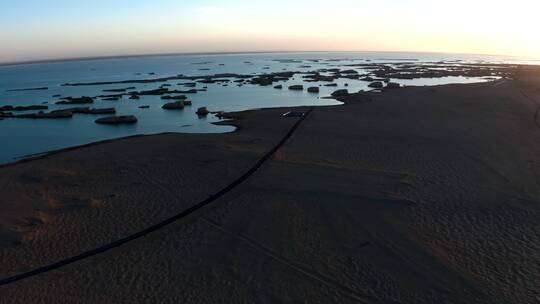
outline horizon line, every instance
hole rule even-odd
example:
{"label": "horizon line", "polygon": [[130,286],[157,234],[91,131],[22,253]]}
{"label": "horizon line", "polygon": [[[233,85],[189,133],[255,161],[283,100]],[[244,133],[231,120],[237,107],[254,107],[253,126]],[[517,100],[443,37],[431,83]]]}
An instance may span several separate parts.
{"label": "horizon line", "polygon": [[313,50],[309,51],[303,50],[282,50],[278,51],[221,51],[199,52],[177,52],[155,53],[131,54],[124,54],[96,56],[69,57],[63,58],[54,58],[30,60],[14,61],[0,62],[0,67],[19,65],[41,64],[52,63],[76,61],[106,60],[131,58],[177,56],[204,55],[230,55],[253,54],[266,54],[289,53],[405,53],[436,54],[474,55],[481,56],[504,56],[512,58],[520,58],[520,56],[507,55],[503,54],[462,53],[458,52],[447,52],[425,51],[369,51],[347,50],[336,51],[332,50]]}

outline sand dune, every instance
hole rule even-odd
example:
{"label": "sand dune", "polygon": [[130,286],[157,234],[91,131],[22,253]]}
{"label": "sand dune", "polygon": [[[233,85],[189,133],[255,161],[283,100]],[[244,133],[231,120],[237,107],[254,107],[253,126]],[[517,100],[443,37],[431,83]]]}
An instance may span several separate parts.
{"label": "sand dune", "polygon": [[[540,79],[524,78],[518,81],[399,89],[378,94],[367,93],[347,97],[345,106],[316,108],[284,146],[248,180],[211,205],[174,224],[121,247],[41,275],[0,287],[0,303],[64,302],[269,303],[293,302],[322,303],[538,303],[540,274],[540,132],[537,113],[540,106]],[[6,277],[82,252],[141,229],[187,207],[216,192],[247,170],[288,131],[298,118],[282,118],[285,108],[237,113],[239,130],[233,134],[209,135],[170,134],[126,139],[58,153],[35,160],[0,168],[0,239],[1,278]]]}

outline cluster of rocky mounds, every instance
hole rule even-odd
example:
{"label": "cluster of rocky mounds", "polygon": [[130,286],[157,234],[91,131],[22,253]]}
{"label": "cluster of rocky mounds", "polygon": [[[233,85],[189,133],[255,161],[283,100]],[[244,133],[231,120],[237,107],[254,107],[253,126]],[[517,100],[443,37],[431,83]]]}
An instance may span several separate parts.
{"label": "cluster of rocky mounds", "polygon": [[393,78],[396,79],[435,78],[454,76],[475,77],[481,77],[496,76],[503,77],[513,75],[513,70],[518,67],[517,65],[499,64],[484,64],[450,63],[441,62],[435,63],[426,63],[412,64],[409,62],[400,62],[390,64],[386,63],[358,64],[352,64],[348,66],[370,70],[370,75],[383,79]]}
{"label": "cluster of rocky mounds", "polygon": [[[161,109],[170,110],[182,110],[186,107],[184,106],[188,106],[192,105],[192,102],[187,100],[183,100],[185,101],[178,101],[164,104]],[[196,114],[200,117],[204,117],[211,113],[207,108],[208,107],[199,107],[196,112]],[[224,112],[216,112],[216,117],[221,118],[224,116]]]}
{"label": "cluster of rocky mounds", "polygon": [[[302,74],[305,82],[332,82],[338,79],[352,79],[372,82],[386,80],[390,78],[401,79],[426,78],[453,76],[466,76],[470,77],[489,76],[502,76],[510,74],[516,65],[447,63],[419,64],[408,62],[386,63],[372,63],[365,62],[356,64],[347,64],[348,69],[333,68],[321,69],[314,71],[287,71],[263,74],[247,74],[226,73],[197,76],[187,76],[180,74],[175,76],[144,79],[139,79],[105,82],[81,83],[67,83],[62,85],[68,86],[126,84],[131,83],[155,83],[179,80],[191,81],[177,84],[195,88],[197,83],[221,83],[225,85],[231,82],[236,82],[239,86],[247,84],[267,86],[272,85],[276,82],[289,80],[297,74]],[[104,91],[111,92],[124,93],[131,96],[138,95],[159,95],[166,94],[168,84],[164,84],[158,89],[140,92],[129,92],[133,87],[122,89],[109,89]],[[361,74],[354,68],[359,68],[370,71],[366,74]],[[195,93],[194,89],[188,93]]]}
{"label": "cluster of rocky mounds", "polygon": [[29,115],[27,114],[23,114],[17,115],[12,112],[39,110],[44,110],[48,109],[48,106],[44,105],[17,106],[7,105],[5,106],[0,107],[0,118],[19,118],[17,117],[24,118],[22,117]]}
{"label": "cluster of rocky mounds", "polygon": [[369,84],[368,87],[375,89],[384,89],[382,88],[389,89],[396,89],[401,87],[402,86],[398,83],[387,81],[376,81]]}
{"label": "cluster of rocky mounds", "polygon": [[365,75],[361,75],[358,71],[351,69],[346,70],[342,70],[337,68],[333,68],[329,69],[320,69],[316,71],[310,72],[306,72],[303,77],[304,81],[309,82],[332,82],[338,79],[359,79]]}
{"label": "cluster of rocky mounds", "polygon": [[[106,114],[112,114],[116,113],[116,108],[98,108],[80,107],[55,110],[48,112],[41,111],[49,108],[46,106],[20,106],[16,107],[10,106],[4,106],[0,108],[0,117],[5,118],[18,118],[41,119],[71,118],[75,114],[91,114],[95,115]],[[11,112],[20,111],[27,111],[30,110],[41,110],[33,113],[18,114],[14,114]]]}
{"label": "cluster of rocky mounds", "polygon": [[14,115],[10,117],[17,118],[40,119],[53,119],[70,118],[73,116],[73,112],[69,111],[61,110],[57,110],[53,111],[47,112],[40,111],[36,113],[34,113],[15,115]]}
{"label": "cluster of rocky mounds", "polygon": [[231,77],[229,78],[235,78],[244,76],[245,75],[231,74],[218,74],[202,76],[187,76],[180,74],[175,76],[163,77],[144,79],[131,79],[119,81],[108,81],[92,82],[70,83],[65,83],[61,86],[95,86],[104,85],[127,84],[138,84],[159,83],[178,80],[187,80],[191,81],[200,80],[205,80],[210,81],[214,79]]}
{"label": "cluster of rocky mounds", "polygon": [[297,72],[287,71],[285,72],[278,72],[266,74],[258,75],[254,77],[253,77],[248,81],[245,82],[254,85],[269,86],[276,82],[287,81],[294,76]]}
{"label": "cluster of rocky mounds", "polygon": [[[107,89],[102,91],[107,92],[113,92],[119,94],[101,95],[90,97],[86,96],[78,97],[64,97],[59,101],[55,103],[60,105],[81,104],[88,104],[93,103],[96,98],[106,101],[117,101],[125,96],[132,100],[136,100],[140,99],[140,96],[162,96],[162,99],[179,99],[183,98],[182,95],[170,95],[173,94],[195,94],[202,91],[206,91],[206,87],[201,89],[192,88],[185,90],[173,90],[169,89],[170,84],[165,84],[156,89],[137,91],[128,91],[136,88],[135,87],[131,87],[119,89]],[[186,86],[191,87],[191,82]]]}
{"label": "cluster of rocky mounds", "polygon": [[[197,83],[218,83],[229,82],[233,79],[244,80],[241,82],[262,85],[270,85],[275,82],[288,80],[296,74],[301,72],[284,71],[286,72],[280,72],[256,75],[250,75],[230,73],[226,73],[198,76],[190,76],[180,75],[147,79],[137,79],[118,81],[97,82],[79,83],[66,83],[61,86],[92,86],[103,85],[126,84],[133,83],[140,84],[165,82],[177,80],[188,80],[193,82],[185,83],[178,83],[190,87],[195,87]],[[120,89],[111,89],[114,90],[122,90]]]}
{"label": "cluster of rocky mounds", "polygon": [[8,105],[0,107],[0,112],[13,111],[22,111],[39,110],[43,110],[48,109],[48,106],[44,105],[40,105],[20,106],[15,106]]}

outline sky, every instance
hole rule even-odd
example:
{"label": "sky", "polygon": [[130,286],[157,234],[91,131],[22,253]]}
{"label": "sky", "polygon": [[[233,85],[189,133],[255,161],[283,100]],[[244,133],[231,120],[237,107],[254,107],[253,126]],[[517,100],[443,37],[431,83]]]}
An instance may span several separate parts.
{"label": "sky", "polygon": [[412,51],[506,55],[540,59],[539,0],[488,1],[484,0],[284,0],[263,1],[259,0],[204,0],[200,1],[162,0],[0,0],[0,62],[11,62],[50,59],[159,53],[257,51]]}

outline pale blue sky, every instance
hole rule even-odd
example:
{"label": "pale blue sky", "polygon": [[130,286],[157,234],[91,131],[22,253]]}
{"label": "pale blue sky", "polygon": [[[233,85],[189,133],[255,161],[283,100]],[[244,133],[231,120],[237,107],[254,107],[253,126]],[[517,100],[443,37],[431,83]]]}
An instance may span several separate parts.
{"label": "pale blue sky", "polygon": [[540,41],[537,37],[537,13],[540,9],[539,0],[496,1],[472,0],[438,1],[434,0],[310,0],[277,0],[273,1],[221,0],[191,1],[157,0],[78,1],[56,0],[0,0],[0,62],[56,58],[151,53],[235,51],[314,50],[341,50],[346,51],[363,50],[428,51],[503,54],[540,58]]}

